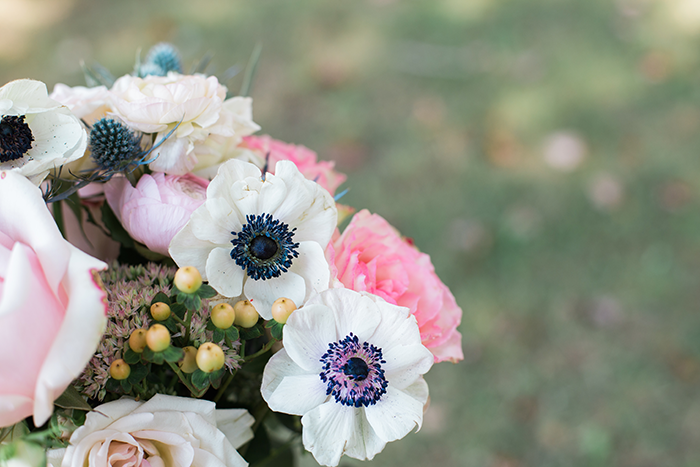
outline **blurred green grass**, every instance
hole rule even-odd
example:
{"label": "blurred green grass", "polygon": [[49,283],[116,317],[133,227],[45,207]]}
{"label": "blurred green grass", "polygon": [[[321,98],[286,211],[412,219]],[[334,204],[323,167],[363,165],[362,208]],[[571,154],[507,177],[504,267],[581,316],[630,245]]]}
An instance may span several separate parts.
{"label": "blurred green grass", "polygon": [[[78,60],[96,60],[118,74],[130,72],[136,50],[166,39],[179,46],[189,64],[211,50],[217,74],[234,65],[244,66],[256,43],[263,43],[263,53],[253,91],[255,121],[276,138],[308,146],[349,174],[347,204],[381,214],[430,255],[441,278],[450,286],[463,310],[465,363],[436,365],[427,376],[432,395],[423,431],[387,446],[372,465],[393,466],[692,466],[700,464],[700,326],[698,278],[700,274],[699,158],[700,136],[700,11],[691,0],[528,0],[360,0],[353,2],[301,1],[152,1],[25,0],[5,3],[0,64],[2,82],[21,77],[83,85]],[[236,91],[241,75],[226,83]],[[360,464],[346,459],[340,465]]]}

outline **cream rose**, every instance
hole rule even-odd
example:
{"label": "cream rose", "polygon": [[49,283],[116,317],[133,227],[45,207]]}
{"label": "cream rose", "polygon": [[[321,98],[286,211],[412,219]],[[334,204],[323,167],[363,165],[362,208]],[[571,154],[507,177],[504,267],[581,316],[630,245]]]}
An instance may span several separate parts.
{"label": "cream rose", "polygon": [[169,467],[235,467],[248,465],[236,449],[251,439],[253,434],[250,428],[255,419],[244,409],[215,409],[215,403],[204,400],[163,395],[157,395],[146,402],[125,398],[99,406],[87,415],[85,424],[74,432],[66,449],[48,451],[47,458],[53,467]]}
{"label": "cream rose", "polygon": [[195,143],[204,140],[210,135],[239,138],[257,131],[260,127],[252,121],[251,99],[244,97],[226,98],[226,89],[214,76],[194,75],[182,75],[171,71],[166,76],[148,76],[143,78],[127,75],[119,78],[111,89],[115,114],[132,128],[145,133],[157,133],[157,140],[164,138],[171,130],[176,129],[165,143],[152,153],[159,158],[150,164],[151,170],[182,176],[196,166]]}

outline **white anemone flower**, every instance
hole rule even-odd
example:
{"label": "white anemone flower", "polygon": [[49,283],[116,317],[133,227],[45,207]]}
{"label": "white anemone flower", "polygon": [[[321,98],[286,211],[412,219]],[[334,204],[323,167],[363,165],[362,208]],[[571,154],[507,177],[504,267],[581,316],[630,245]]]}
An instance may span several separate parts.
{"label": "white anemone flower", "polygon": [[376,296],[335,287],[313,297],[304,307],[292,312],[284,328],[283,348],[270,359],[264,370],[261,392],[271,410],[301,416],[304,446],[321,465],[336,466],[343,454],[362,460],[371,459],[389,442],[402,438],[412,430],[421,427],[424,407],[428,399],[428,387],[422,376],[431,368],[433,357],[430,351],[422,345],[418,325],[408,308],[393,305]]}
{"label": "white anemone flower", "polygon": [[282,297],[290,299],[299,307],[314,293],[328,289],[330,281],[330,269],[323,253],[337,224],[337,210],[332,196],[317,183],[306,179],[291,161],[279,161],[275,174],[264,174],[253,164],[231,159],[222,165],[207,188],[206,202],[193,212],[188,223],[171,240],[169,251],[174,261],[180,266],[194,266],[217,292],[226,297],[235,297],[244,294],[264,319],[271,319],[271,307],[275,300]]}
{"label": "white anemone flower", "polygon": [[0,88],[0,170],[11,170],[28,178],[36,185],[40,184],[50,171],[79,158],[84,154],[87,146],[87,133],[78,119],[67,108],[48,96],[46,85],[42,82],[28,79],[22,79],[11,82]]}

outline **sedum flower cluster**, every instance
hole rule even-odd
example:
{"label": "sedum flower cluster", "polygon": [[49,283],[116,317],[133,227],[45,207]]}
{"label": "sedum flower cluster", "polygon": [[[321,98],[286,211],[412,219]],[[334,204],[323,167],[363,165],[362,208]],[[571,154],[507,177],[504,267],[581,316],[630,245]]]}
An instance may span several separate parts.
{"label": "sedum flower cluster", "polygon": [[[460,325],[462,311],[447,286],[437,276],[430,259],[379,215],[338,204],[346,177],[308,148],[253,134],[261,128],[252,119],[252,98],[234,94],[212,74],[185,74],[180,53],[171,44],[157,44],[130,73],[115,79],[104,68],[86,69],[87,87],[57,84],[50,96],[42,82],[17,80],[0,89],[0,457],[34,465],[107,467],[128,465],[134,467],[245,466],[250,455],[262,460],[301,443],[322,465],[336,466],[344,455],[369,461],[389,443],[421,427],[429,396],[424,376],[436,362],[462,360]],[[268,442],[246,445],[272,426]],[[351,215],[342,233],[338,225]]]}

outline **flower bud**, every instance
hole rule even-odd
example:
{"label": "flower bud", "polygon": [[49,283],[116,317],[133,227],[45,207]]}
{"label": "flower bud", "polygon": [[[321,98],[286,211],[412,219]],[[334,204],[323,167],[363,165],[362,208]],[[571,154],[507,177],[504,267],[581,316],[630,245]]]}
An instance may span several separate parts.
{"label": "flower bud", "polygon": [[202,286],[202,278],[200,273],[194,266],[187,266],[178,269],[175,274],[174,279],[174,284],[180,291],[191,294],[197,291]]}
{"label": "flower bud", "polygon": [[131,335],[128,342],[131,349],[133,351],[136,353],[142,353],[147,345],[146,338],[147,329],[136,329]]}
{"label": "flower bud", "polygon": [[182,349],[184,352],[184,357],[178,364],[181,370],[185,373],[193,373],[198,367],[196,361],[197,349],[192,346],[187,346]]}
{"label": "flower bud", "polygon": [[169,347],[171,338],[170,333],[166,327],[160,324],[153,324],[146,333],[146,341],[148,346],[152,351],[157,352],[163,351]]}
{"label": "flower bud", "polygon": [[222,368],[225,360],[223,350],[216,344],[209,342],[201,345],[197,352],[196,359],[196,363],[199,369],[206,373],[210,373],[218,370]]}
{"label": "flower bud", "polygon": [[157,321],[163,321],[169,318],[171,313],[171,309],[166,303],[162,302],[157,302],[150,306],[150,311],[153,318]]}
{"label": "flower bud", "polygon": [[281,297],[274,302],[272,306],[272,316],[274,320],[281,324],[285,324],[287,320],[293,311],[297,309],[297,308],[293,301],[287,298]]}
{"label": "flower bud", "polygon": [[129,377],[131,371],[129,365],[122,359],[115,359],[110,366],[109,371],[111,377],[116,380],[123,380]]}
{"label": "flower bud", "polygon": [[242,300],[237,302],[234,306],[235,316],[235,324],[244,328],[251,328],[257,323],[259,316],[257,311],[250,301],[246,300]]}
{"label": "flower bud", "polygon": [[219,304],[215,306],[211,309],[211,319],[214,325],[218,328],[224,330],[230,328],[233,324],[236,316],[234,308],[229,304],[224,302]]}

